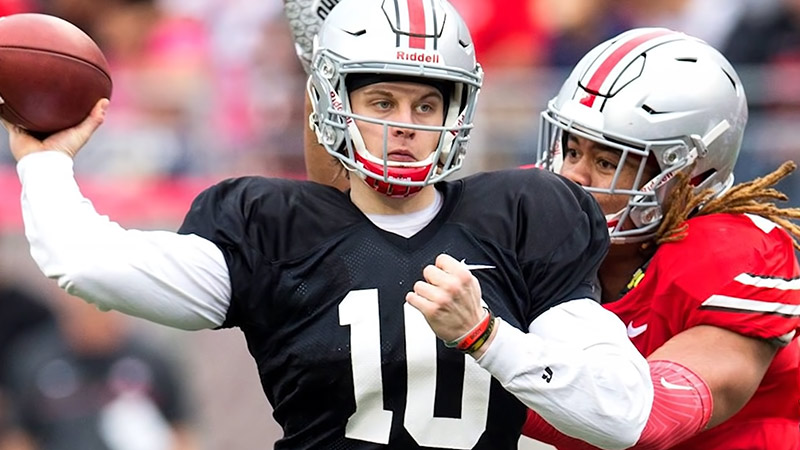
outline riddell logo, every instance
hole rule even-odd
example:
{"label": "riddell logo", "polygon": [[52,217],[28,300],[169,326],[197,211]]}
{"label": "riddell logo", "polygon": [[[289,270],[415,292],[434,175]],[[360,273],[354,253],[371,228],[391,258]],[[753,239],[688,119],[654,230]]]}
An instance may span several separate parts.
{"label": "riddell logo", "polygon": [[[339,99],[335,92],[331,91],[329,93],[329,97],[331,101],[331,105],[334,110],[338,112],[343,112],[344,110],[342,102]],[[352,121],[352,118],[348,117],[347,116],[346,121],[349,125]]]}
{"label": "riddell logo", "polygon": [[415,52],[397,51],[396,59],[405,61],[409,61],[429,63],[434,63],[438,64],[440,60],[439,54],[427,54],[419,52]]}
{"label": "riddell logo", "polygon": [[334,92],[330,91],[329,94],[331,102],[331,105],[335,110],[340,112],[343,111],[343,107],[342,103],[338,99],[337,95]]}

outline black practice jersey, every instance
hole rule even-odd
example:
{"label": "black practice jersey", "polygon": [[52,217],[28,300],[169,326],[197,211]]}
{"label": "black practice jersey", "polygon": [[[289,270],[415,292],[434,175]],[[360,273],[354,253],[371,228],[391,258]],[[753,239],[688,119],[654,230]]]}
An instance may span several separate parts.
{"label": "black practice jersey", "polygon": [[480,174],[436,185],[445,202],[433,221],[410,239],[379,229],[350,202],[348,194],[311,182],[251,177],[225,181],[205,191],[195,201],[179,232],[197,234],[215,243],[225,255],[231,278],[232,296],[224,327],[240,327],[257,364],[263,387],[285,436],[275,445],[279,449],[516,449],[527,409],[469,356],[444,346],[428,326],[422,314],[405,302],[405,296],[422,277],[423,268],[443,252],[470,265],[488,266],[471,272],[479,279],[485,303],[506,322],[523,330],[546,309],[570,299],[599,296],[595,272],[609,245],[605,219],[593,199],[578,186],[548,172],[537,170],[512,170]]}

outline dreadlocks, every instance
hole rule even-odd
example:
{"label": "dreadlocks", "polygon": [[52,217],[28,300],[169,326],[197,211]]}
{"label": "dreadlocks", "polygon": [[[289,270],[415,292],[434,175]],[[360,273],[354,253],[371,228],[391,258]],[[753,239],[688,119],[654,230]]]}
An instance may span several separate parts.
{"label": "dreadlocks", "polygon": [[667,203],[670,206],[657,232],[655,241],[657,245],[678,241],[684,238],[688,226],[685,222],[689,217],[719,213],[752,214],[764,217],[779,225],[789,232],[793,239],[794,247],[800,251],[800,225],[792,221],[800,219],[800,208],[780,208],[773,202],[789,200],[788,196],[772,187],[796,169],[796,164],[788,160],[772,173],[748,182],[737,184],[719,197],[713,199],[714,193],[709,189],[695,194],[686,171],[678,174],[677,186],[670,196]]}

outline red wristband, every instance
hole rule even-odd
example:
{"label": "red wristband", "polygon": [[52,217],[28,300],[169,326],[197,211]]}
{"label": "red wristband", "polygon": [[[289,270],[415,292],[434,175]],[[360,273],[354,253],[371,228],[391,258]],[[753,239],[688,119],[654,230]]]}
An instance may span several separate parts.
{"label": "red wristband", "polygon": [[468,353],[472,353],[480,348],[488,339],[492,332],[494,327],[494,323],[495,315],[486,307],[484,307],[486,313],[479,323],[464,335],[456,340],[445,342],[445,346],[449,348],[454,348]]}

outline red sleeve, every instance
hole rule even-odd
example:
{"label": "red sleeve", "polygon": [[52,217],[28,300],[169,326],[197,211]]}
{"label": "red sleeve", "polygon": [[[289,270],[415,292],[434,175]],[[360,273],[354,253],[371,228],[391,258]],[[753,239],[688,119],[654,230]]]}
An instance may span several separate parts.
{"label": "red sleeve", "polygon": [[[654,388],[654,397],[650,416],[636,444],[630,450],[666,450],[701,432],[709,422],[713,406],[713,400],[708,386],[700,377],[684,366],[670,361],[649,361],[650,370]],[[561,450],[597,450],[594,446],[563,434],[557,430],[534,411],[530,410],[523,428],[523,435],[555,446]]]}
{"label": "red sleeve", "polygon": [[724,328],[746,336],[767,339],[781,339],[787,342],[800,326],[800,272],[791,239],[785,231],[765,219],[743,215],[717,214],[690,220],[687,238],[677,243],[663,245],[656,256],[660,261],[653,265],[659,272],[658,276],[667,281],[663,287],[665,293],[654,304],[661,314],[679,321],[683,330],[702,324]]}

